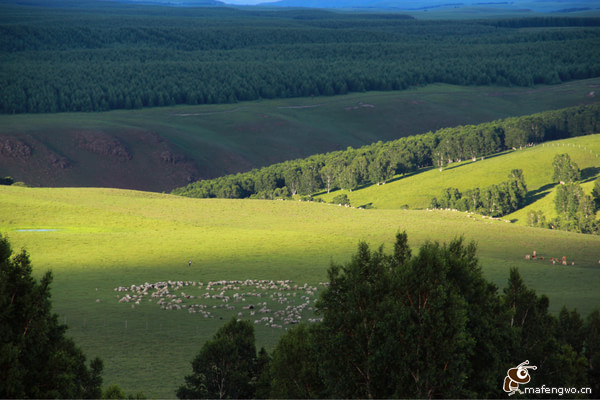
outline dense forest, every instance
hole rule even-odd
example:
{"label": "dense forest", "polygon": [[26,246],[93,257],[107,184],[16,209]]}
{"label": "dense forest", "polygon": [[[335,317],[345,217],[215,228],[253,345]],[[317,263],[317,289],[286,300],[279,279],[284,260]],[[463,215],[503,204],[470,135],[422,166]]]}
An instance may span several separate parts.
{"label": "dense forest", "polygon": [[532,86],[600,76],[600,54],[597,49],[600,38],[600,18],[540,18],[469,21],[422,21],[398,14],[337,13],[314,10],[245,10],[225,7],[209,8],[128,7],[87,9],[52,9],[0,5],[0,113],[26,113],[128,109],[183,104],[229,103],[246,100],[342,94],[372,90],[397,90],[437,82],[466,85]]}
{"label": "dense forest", "polygon": [[[185,187],[173,190],[174,194],[195,197],[243,198],[250,197],[266,199],[281,198],[297,195],[309,195],[321,191],[329,192],[336,188],[352,190],[364,185],[384,183],[395,175],[413,172],[421,168],[434,166],[443,169],[449,163],[482,157],[513,148],[517,148],[546,141],[597,133],[600,129],[600,103],[587,106],[575,107],[475,125],[453,127],[387,142],[379,142],[360,148],[315,155],[305,159],[294,160],[247,172],[193,183]],[[501,215],[505,213],[495,208],[489,210],[490,215]],[[516,206],[523,200],[516,199]],[[517,187],[526,186],[524,182]],[[479,204],[474,208],[481,208]]]}

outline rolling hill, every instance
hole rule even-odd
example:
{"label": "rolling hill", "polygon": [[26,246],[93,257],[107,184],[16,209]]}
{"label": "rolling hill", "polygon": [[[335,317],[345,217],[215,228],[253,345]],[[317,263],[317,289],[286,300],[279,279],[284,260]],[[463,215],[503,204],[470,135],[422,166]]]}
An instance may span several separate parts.
{"label": "rolling hill", "polygon": [[[600,237],[535,228],[452,211],[405,210],[394,208],[399,203],[424,204],[426,195],[419,197],[419,186],[425,194],[434,193],[447,185],[467,185],[506,179],[503,168],[522,167],[534,194],[528,207],[540,208],[551,199],[546,163],[559,151],[569,152],[590,179],[598,175],[598,162],[594,154],[600,152],[600,137],[596,135],[571,139],[511,152],[475,162],[454,165],[444,171],[427,171],[383,185],[353,192],[351,196],[367,194],[377,209],[362,210],[321,203],[289,201],[194,199],[154,193],[112,189],[76,188],[31,188],[0,186],[0,232],[5,232],[16,250],[23,247],[29,250],[37,276],[49,268],[54,272],[53,303],[61,321],[70,325],[69,332],[91,358],[97,355],[105,359],[105,384],[116,383],[128,391],[143,390],[150,397],[171,397],[189,369],[189,362],[204,341],[231,316],[241,312],[243,318],[254,320],[238,303],[230,310],[220,309],[217,300],[207,302],[212,318],[182,310],[165,310],[153,301],[122,303],[123,293],[116,289],[147,283],[174,281],[203,282],[229,280],[287,280],[316,287],[325,279],[330,262],[345,263],[361,240],[375,246],[393,241],[396,231],[407,230],[410,245],[415,249],[428,240],[448,241],[459,235],[476,242],[484,275],[501,288],[506,284],[509,268],[518,267],[528,285],[549,296],[551,310],[556,313],[563,304],[585,315],[600,304],[597,287],[600,282]],[[258,323],[256,327],[259,346],[272,347],[283,330]],[[524,259],[535,250],[539,256],[567,257],[575,265],[559,266],[546,261]],[[196,293],[199,289],[185,288],[186,293]],[[506,218],[522,221],[517,214]]]}
{"label": "rolling hill", "polygon": [[472,124],[547,110],[595,102],[599,78],[552,86],[516,88],[465,87],[446,85],[434,85],[401,92],[371,92],[341,96],[244,102],[233,105],[185,106],[96,113],[79,113],[0,115],[0,176],[11,176],[32,186],[63,187],[67,186],[123,188],[156,191],[167,191],[190,182],[248,170],[291,159],[383,141],[457,125]]}
{"label": "rolling hill", "polygon": [[[104,385],[117,384],[127,392],[143,391],[149,398],[171,398],[190,368],[189,362],[208,338],[231,317],[253,321],[258,345],[271,349],[287,326],[283,319],[271,320],[287,306],[307,305],[299,319],[309,323],[320,316],[312,309],[331,264],[348,262],[360,241],[389,250],[397,231],[406,231],[413,250],[430,240],[447,242],[459,236],[476,243],[484,276],[503,290],[511,268],[518,267],[526,285],[550,297],[550,310],[556,314],[564,305],[585,315],[600,306],[600,237],[526,226],[527,211],[541,209],[552,219],[555,188],[550,176],[553,155],[568,152],[583,170],[585,190],[590,190],[592,180],[600,176],[600,134],[557,141],[470,161],[453,163],[442,169],[422,169],[406,176],[397,176],[384,185],[372,185],[347,193],[354,208],[328,204],[340,191],[314,196],[326,202],[205,199],[193,199],[161,193],[197,180],[237,173],[283,161],[393,139],[459,125],[472,124],[596,102],[600,78],[549,86],[516,87],[432,85],[400,91],[354,93],[341,96],[292,98],[196,106],[170,106],[108,112],[0,115],[0,177],[10,176],[31,186],[0,186],[0,234],[7,236],[15,250],[23,248],[30,254],[36,277],[53,270],[52,301],[60,322],[69,326],[68,333],[91,359],[97,355],[105,361]],[[512,168],[522,168],[530,191],[526,207],[500,220],[449,210],[428,210],[429,200],[450,185],[462,190],[502,182]],[[371,7],[396,7],[392,0],[350,0],[342,2],[318,2],[318,6]],[[219,5],[205,21],[242,10],[224,7],[216,0],[175,0],[173,5]],[[115,6],[111,2],[63,0],[55,3],[66,8]],[[161,0],[128,1],[120,5],[130,22],[138,18],[135,3],[156,4]],[[450,10],[448,2],[410,2],[424,15],[432,8]],[[330,11],[289,11],[289,20],[311,20]],[[154,285],[171,289],[169,301],[139,292]],[[516,1],[549,12],[565,2]],[[180,17],[186,10],[147,6],[150,11]],[[569,2],[569,12],[593,8],[595,1]],[[488,7],[461,3],[461,16]],[[43,1],[0,0],[1,4],[46,5]],[[317,3],[285,0],[267,7],[308,5]],[[530,13],[524,9],[512,10],[512,4],[497,4],[499,12]],[[548,257],[567,257],[570,266],[553,265]],[[271,9],[250,8],[255,15],[270,18]],[[255,305],[273,308],[265,319]],[[23,53],[35,61],[42,59],[31,49]],[[60,59],[63,55],[50,50],[44,54]],[[539,257],[535,261],[525,257],[535,251]],[[301,288],[294,295],[283,286]],[[221,49],[212,55],[220,57],[229,51]],[[125,56],[136,46],[121,48]],[[140,49],[142,57],[156,50]],[[17,70],[24,65],[16,61],[10,64]],[[152,41],[160,36],[160,29],[153,31]],[[226,290],[232,301],[222,302]],[[290,49],[299,44],[290,38]],[[7,39],[9,47],[20,43]],[[248,63],[241,55],[239,66]]]}
{"label": "rolling hill", "polygon": [[[541,206],[536,202],[547,203],[546,198],[553,199],[552,165],[553,157],[557,154],[568,153],[581,170],[584,178],[589,184],[600,173],[600,135],[588,136],[543,143],[535,146],[517,150],[475,161],[468,161],[450,164],[441,173],[436,167],[404,177],[397,176],[393,181],[380,186],[374,185],[350,192],[338,190],[316,196],[328,202],[341,193],[347,194],[352,205],[384,209],[395,209],[406,208],[427,209],[432,198],[439,195],[444,188],[453,187],[461,191],[498,184],[506,180],[512,169],[522,169],[529,191],[529,206],[505,218],[514,218],[520,223],[526,222],[526,211]],[[553,206],[542,205],[550,218],[556,216]],[[592,187],[588,184],[590,192]]]}

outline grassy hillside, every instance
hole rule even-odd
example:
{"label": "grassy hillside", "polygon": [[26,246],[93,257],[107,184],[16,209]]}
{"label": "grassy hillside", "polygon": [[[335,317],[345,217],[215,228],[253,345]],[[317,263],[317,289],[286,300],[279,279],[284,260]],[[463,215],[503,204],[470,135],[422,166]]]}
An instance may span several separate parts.
{"label": "grassy hillside", "polygon": [[0,176],[10,175],[34,186],[84,186],[129,188],[156,191],[168,191],[198,178],[210,178],[318,153],[360,146],[380,140],[384,141],[450,126],[470,124],[593,102],[597,100],[595,92],[600,80],[593,79],[552,86],[525,88],[465,87],[445,85],[436,85],[400,92],[372,92],[342,96],[246,102],[233,105],[188,106],[99,113],[71,113],[28,115],[0,115]]}
{"label": "grassy hillside", "polygon": [[[505,218],[515,219],[521,222],[526,221],[527,212],[531,209],[541,209],[551,218],[555,216],[553,200],[552,163],[555,154],[568,153],[573,161],[577,163],[585,179],[591,181],[600,174],[600,135],[587,136],[545,143],[536,146],[508,152],[481,160],[450,164],[440,172],[439,169],[433,168],[404,177],[397,176],[395,180],[381,186],[373,185],[353,192],[337,191],[317,196],[328,202],[334,197],[341,193],[347,194],[352,205],[365,206],[382,209],[395,209],[405,207],[423,209],[428,207],[432,197],[438,196],[445,187],[454,187],[462,191],[478,187],[482,188],[505,181],[511,169],[523,169],[529,192],[529,206]],[[588,183],[589,192],[592,188],[592,184]]]}
{"label": "grassy hillside", "polygon": [[[600,237],[531,228],[453,212],[385,209],[361,210],[324,204],[283,201],[193,199],[159,194],[111,189],[65,189],[0,187],[0,232],[7,233],[15,249],[24,247],[30,252],[36,275],[50,268],[56,276],[52,288],[55,310],[70,327],[69,332],[91,357],[97,355],[105,360],[105,383],[116,383],[129,391],[142,390],[151,397],[173,397],[175,389],[190,370],[189,362],[205,340],[229,318],[240,312],[251,321],[263,315],[251,316],[241,306],[249,303],[232,303],[234,310],[218,308],[222,303],[216,300],[205,301],[214,319],[182,310],[162,310],[155,302],[119,303],[125,292],[116,292],[115,288],[169,280],[204,282],[227,279],[291,280],[316,287],[326,279],[326,271],[331,261],[342,263],[348,260],[360,239],[376,245],[393,242],[397,230],[407,230],[410,245],[416,247],[429,239],[448,241],[460,234],[477,242],[484,276],[504,287],[510,267],[519,267],[526,283],[550,297],[552,311],[556,312],[564,304],[585,314],[600,304],[597,288],[600,283]],[[255,324],[259,345],[271,347],[284,329]],[[535,250],[539,255],[567,257],[575,266],[561,267],[542,261],[525,261],[524,256]],[[185,287],[185,292],[200,295],[205,291]],[[274,291],[265,291],[262,300],[267,301]],[[273,311],[285,306],[273,303]],[[197,299],[182,304],[202,301]]]}

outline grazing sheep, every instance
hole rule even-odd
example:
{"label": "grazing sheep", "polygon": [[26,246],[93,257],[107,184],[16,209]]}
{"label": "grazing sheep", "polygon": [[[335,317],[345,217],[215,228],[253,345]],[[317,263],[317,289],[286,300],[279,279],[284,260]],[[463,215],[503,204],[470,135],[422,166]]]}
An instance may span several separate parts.
{"label": "grazing sheep", "polygon": [[[241,308],[250,311],[250,315],[254,316],[257,311],[264,314],[271,314],[255,321],[275,328],[280,328],[284,325],[297,324],[302,320],[302,313],[306,310],[313,312],[313,307],[307,307],[316,301],[317,286],[328,286],[328,282],[320,282],[316,287],[305,283],[301,286],[289,280],[254,280],[248,279],[244,281],[229,280],[211,281],[206,283],[191,281],[171,281],[151,283],[146,282],[141,285],[132,285],[128,287],[116,287],[114,291],[131,292],[120,298],[116,295],[117,299],[122,303],[132,302],[138,305],[146,295],[149,303],[156,297],[156,304],[164,310],[180,310],[184,308],[188,310],[188,314],[200,313],[206,318],[215,318],[205,309],[209,308],[209,304],[185,304],[190,299],[221,300],[221,305],[211,305],[213,309],[221,309],[229,311],[235,310],[235,306],[226,304],[231,300],[236,303],[240,301],[245,302],[247,296],[262,297],[267,301],[250,304]],[[200,291],[204,286],[205,294],[195,295],[180,290],[185,287],[197,287]],[[273,310],[269,305],[269,301],[280,305]],[[238,311],[237,316],[243,318],[243,313]],[[301,304],[295,304],[296,298],[300,299]],[[297,290],[303,291],[297,296]],[[246,292],[239,292],[244,287]],[[218,293],[211,296],[210,292]]]}

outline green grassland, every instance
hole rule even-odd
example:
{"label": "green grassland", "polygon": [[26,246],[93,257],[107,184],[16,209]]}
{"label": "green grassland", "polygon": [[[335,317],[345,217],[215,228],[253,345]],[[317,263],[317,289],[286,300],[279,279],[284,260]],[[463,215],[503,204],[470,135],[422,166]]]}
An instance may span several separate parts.
{"label": "green grassland", "polygon": [[505,181],[512,169],[523,169],[529,193],[528,206],[506,217],[525,224],[528,211],[540,209],[550,218],[556,216],[553,203],[554,193],[552,179],[552,162],[555,154],[568,153],[582,171],[582,176],[588,182],[584,186],[588,193],[592,191],[593,179],[600,174],[600,134],[545,143],[474,161],[469,160],[459,163],[448,164],[441,172],[436,168],[403,177],[398,176],[390,182],[380,186],[374,185],[353,191],[335,191],[317,196],[328,202],[341,193],[347,194],[352,205],[384,209],[412,208],[427,209],[433,196],[440,196],[442,190],[447,187],[454,187],[462,191],[478,187],[482,188]]}
{"label": "green grassland", "polygon": [[187,184],[190,179],[210,178],[314,154],[354,147],[463,124],[471,124],[594,102],[600,79],[596,78],[558,85],[526,88],[466,87],[439,84],[398,92],[367,92],[340,96],[258,101],[224,105],[184,106],[108,112],[13,115],[0,115],[0,142],[7,140],[22,142],[31,148],[29,156],[18,151],[0,150],[0,176],[8,175],[34,186],[112,187],[156,191],[167,191]]}
{"label": "green grassland", "polygon": [[[6,233],[15,249],[25,248],[30,252],[36,276],[51,268],[55,277],[52,289],[54,307],[61,320],[70,326],[69,333],[90,357],[99,356],[105,361],[105,384],[116,383],[128,391],[142,390],[151,397],[174,397],[174,391],[190,371],[190,362],[201,346],[223,323],[240,312],[251,321],[262,316],[251,316],[241,308],[243,303],[232,303],[236,310],[212,309],[220,302],[210,299],[206,303],[214,318],[207,318],[181,310],[165,310],[145,299],[141,304],[119,303],[124,294],[114,288],[169,280],[202,282],[245,279],[291,280],[300,285],[307,283],[315,287],[327,279],[327,269],[331,262],[347,262],[361,239],[376,247],[386,242],[388,251],[397,231],[407,230],[410,245],[415,249],[427,240],[449,241],[460,235],[477,243],[484,275],[501,288],[505,285],[510,267],[519,268],[527,284],[550,297],[551,311],[556,312],[565,304],[585,315],[600,304],[600,295],[597,288],[600,283],[600,237],[535,228],[451,211],[403,210],[395,207],[406,203],[415,208],[423,204],[428,193],[436,194],[444,186],[453,185],[462,189],[503,180],[510,168],[523,168],[529,187],[535,194],[529,207],[539,208],[552,196],[546,195],[551,159],[558,152],[567,151],[588,176],[596,175],[599,163],[593,154],[600,152],[600,136],[571,139],[511,152],[481,161],[452,165],[443,171],[430,170],[386,184],[350,193],[353,203],[366,192],[376,208],[364,210],[320,203],[285,201],[194,199],[156,193],[98,188],[46,188],[0,187],[0,232]],[[285,328],[272,328],[260,323],[255,325],[258,345],[271,348]],[[547,258],[564,256],[576,265],[565,266],[551,265]],[[547,260],[524,260],[534,250]],[[186,287],[184,292],[200,295],[202,290]],[[413,189],[405,183],[418,178],[422,191],[415,180]],[[305,312],[303,319],[313,317],[312,312]],[[522,220],[518,213],[507,218]],[[274,312],[285,305],[273,305]]]}

